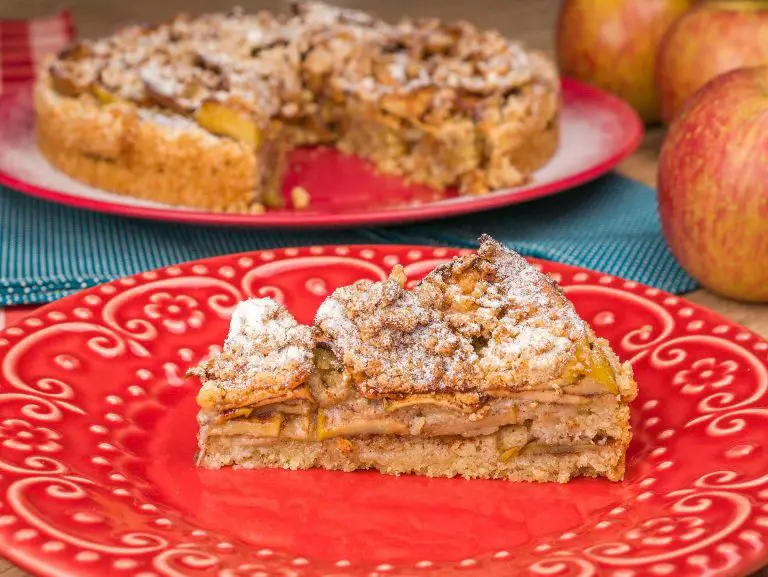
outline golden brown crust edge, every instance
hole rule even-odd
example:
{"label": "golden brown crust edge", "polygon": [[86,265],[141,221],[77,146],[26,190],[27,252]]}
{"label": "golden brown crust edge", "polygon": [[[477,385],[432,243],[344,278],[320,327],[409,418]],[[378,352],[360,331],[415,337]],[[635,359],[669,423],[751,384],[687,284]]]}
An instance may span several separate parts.
{"label": "golden brown crust edge", "polygon": [[42,154],[51,164],[72,178],[102,189],[151,201],[214,211],[235,212],[258,212],[261,206],[253,202],[257,169],[255,153],[242,144],[226,138],[218,138],[190,122],[189,127],[167,127],[139,115],[139,111],[134,105],[117,103],[102,105],[86,95],[78,98],[62,97],[52,89],[47,74],[42,74],[35,87],[34,98],[37,143]]}

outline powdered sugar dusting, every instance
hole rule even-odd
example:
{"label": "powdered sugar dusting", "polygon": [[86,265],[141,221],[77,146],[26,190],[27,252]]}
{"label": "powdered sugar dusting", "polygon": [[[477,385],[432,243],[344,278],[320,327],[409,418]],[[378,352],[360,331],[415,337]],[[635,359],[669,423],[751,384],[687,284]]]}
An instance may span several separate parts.
{"label": "powdered sugar dusting", "polygon": [[140,77],[145,84],[152,85],[159,94],[170,97],[177,93],[181,88],[178,82],[170,75],[163,74],[164,70],[156,62],[151,62],[140,70]]}
{"label": "powdered sugar dusting", "polygon": [[298,324],[282,305],[269,298],[249,299],[238,304],[233,313],[228,336],[225,342],[224,351],[235,351],[244,355],[247,361],[246,371],[251,374],[272,371],[276,372],[283,368],[297,363],[301,365],[311,363],[312,355],[312,339],[309,327]]}
{"label": "powdered sugar dusting", "polygon": [[413,113],[423,121],[425,97],[433,108],[468,115],[467,101],[459,93],[471,93],[484,101],[478,108],[496,110],[513,90],[545,80],[550,86],[557,86],[556,72],[517,44],[492,31],[482,31],[465,22],[449,24],[436,20],[406,20],[394,26],[363,12],[335,7],[318,2],[296,3],[291,16],[283,17],[265,12],[250,15],[238,10],[225,14],[206,14],[192,19],[183,15],[156,26],[130,26],[102,39],[80,42],[53,62],[52,67],[65,82],[73,83],[75,91],[87,91],[95,84],[143,107],[148,103],[194,111],[212,95],[224,92],[255,115],[277,116],[289,103],[313,113],[318,104],[305,98],[312,92],[338,98],[342,92],[367,101],[419,92]]}
{"label": "powdered sugar dusting", "polygon": [[325,337],[326,341],[351,374],[357,376],[356,383],[364,394],[374,395],[383,392],[424,392],[438,390],[464,390],[472,387],[475,379],[477,356],[469,343],[461,339],[440,319],[438,314],[420,303],[415,293],[405,290],[397,280],[391,279],[377,283],[362,281],[335,291],[318,310],[315,323]]}
{"label": "powdered sugar dusting", "polygon": [[459,258],[436,269],[411,291],[403,289],[404,278],[393,278],[381,283],[362,281],[337,290],[319,309],[315,321],[321,336],[338,355],[362,392],[369,395],[404,393],[479,391],[502,388],[515,389],[547,385],[559,377],[581,341],[594,336],[557,287],[518,255],[505,249],[488,237],[484,237],[478,254]]}
{"label": "powdered sugar dusting", "polygon": [[217,138],[201,128],[192,120],[183,116],[175,114],[165,114],[153,109],[140,109],[139,114],[140,118],[154,123],[166,130],[168,135],[179,135],[182,133],[194,132],[197,138],[206,137],[213,141]]}
{"label": "powdered sugar dusting", "polygon": [[[593,337],[590,328],[577,314],[573,306],[554,283],[517,253],[507,250],[488,236],[483,236],[477,256],[470,256],[438,268],[425,279],[425,285],[437,284],[452,302],[447,314],[459,331],[471,338],[481,338],[486,345],[481,350],[479,363],[486,382],[495,387],[519,386],[523,384],[541,384],[558,377],[578,344]],[[450,284],[458,278],[474,275],[477,279],[471,294],[467,295],[460,285]],[[467,314],[450,310],[456,308],[463,310],[469,308],[472,312]]]}

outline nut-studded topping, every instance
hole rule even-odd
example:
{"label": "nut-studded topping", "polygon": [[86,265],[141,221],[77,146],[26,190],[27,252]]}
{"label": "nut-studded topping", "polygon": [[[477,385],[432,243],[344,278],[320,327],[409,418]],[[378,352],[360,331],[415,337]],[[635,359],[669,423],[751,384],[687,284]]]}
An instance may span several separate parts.
{"label": "nut-studded topping", "polygon": [[371,397],[401,393],[424,393],[445,390],[454,391],[471,390],[479,378],[474,363],[477,357],[469,342],[450,329],[436,313],[420,303],[416,294],[403,288],[404,275],[397,268],[389,280],[382,282],[359,281],[353,285],[336,290],[319,308],[315,321],[320,340],[326,342],[340,359],[361,393]]}
{"label": "nut-studded topping", "polygon": [[422,123],[440,123],[453,115],[475,117],[487,110],[499,110],[507,97],[536,78],[539,66],[521,46],[507,40],[495,32],[483,32],[466,23],[444,24],[436,20],[407,21],[380,37],[379,42],[358,51],[330,82],[339,90],[367,101],[380,101],[386,111]]}
{"label": "nut-studded topping", "polygon": [[360,11],[340,8],[328,5],[321,2],[301,2],[295,1],[291,3],[291,9],[294,15],[303,23],[320,27],[332,26],[338,24],[343,24],[366,28],[381,26],[383,24],[378,21],[370,14]]}
{"label": "nut-studded topping", "polygon": [[518,255],[487,237],[482,237],[479,253],[457,258],[437,268],[411,290],[404,289],[407,279],[403,267],[396,265],[387,281],[379,282],[364,280],[336,290],[318,309],[313,329],[299,325],[283,307],[270,299],[251,299],[237,306],[223,351],[190,371],[204,382],[197,402],[205,409],[226,409],[297,396],[298,386],[305,384],[320,406],[332,406],[351,396],[354,387],[362,397],[389,399],[389,411],[442,398],[474,407],[486,396],[502,396],[523,391],[542,399],[560,396],[565,391],[604,392],[629,398],[635,394],[632,382],[604,341],[598,340],[557,286]]}
{"label": "nut-studded topping", "polygon": [[532,385],[555,380],[562,374],[577,345],[595,339],[591,331],[556,285],[530,265],[519,255],[505,249],[489,237],[483,237],[478,254],[465,257],[434,269],[415,290],[426,306],[440,310],[447,323],[460,334],[472,340],[479,355],[479,363],[485,384],[490,386],[507,387],[514,382]]}
{"label": "nut-studded topping", "polygon": [[90,44],[86,42],[77,42],[59,53],[56,59],[51,62],[49,69],[53,87],[58,92],[66,96],[74,97],[86,91],[98,79],[100,70],[104,63],[103,59],[95,54]]}
{"label": "nut-studded topping", "polygon": [[140,77],[148,96],[152,101],[161,106],[182,114],[191,112],[197,109],[206,98],[210,97],[212,93],[220,88],[222,81],[221,76],[211,70],[193,66],[179,67],[171,63],[160,64],[156,62],[151,62],[140,70]]}

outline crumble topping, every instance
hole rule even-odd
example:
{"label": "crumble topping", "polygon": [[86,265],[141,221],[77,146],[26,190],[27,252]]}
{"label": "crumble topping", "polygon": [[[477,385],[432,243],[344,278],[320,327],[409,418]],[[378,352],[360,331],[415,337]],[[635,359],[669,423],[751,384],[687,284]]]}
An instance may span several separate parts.
{"label": "crumble topping", "polygon": [[438,267],[424,279],[416,289],[427,305],[442,311],[447,321],[458,333],[479,343],[479,365],[485,381],[493,388],[525,383],[534,384],[558,378],[578,344],[593,339],[592,332],[554,282],[533,267],[519,254],[507,250],[488,236],[483,236],[477,253]]}
{"label": "crumble topping", "polygon": [[485,391],[502,388],[530,388],[558,380],[580,343],[594,340],[591,331],[554,283],[515,253],[508,251],[485,235],[477,253],[438,267],[410,292],[403,288],[405,277],[397,266],[389,280],[379,283],[361,281],[335,291],[319,308],[315,321],[320,336],[340,358],[363,394],[369,396],[449,391]]}
{"label": "crumble topping", "polygon": [[359,281],[350,286],[338,289],[319,307],[315,321],[319,340],[326,342],[342,362],[360,391],[367,396],[376,396],[385,393],[416,393],[471,390],[478,379],[476,363],[477,356],[468,340],[455,333],[435,312],[422,304],[414,292],[405,290],[403,286],[405,278],[401,268],[396,268],[391,277],[383,282]]}
{"label": "crumble topping", "polygon": [[382,282],[362,280],[334,291],[318,308],[313,327],[299,325],[283,306],[270,299],[250,299],[236,306],[223,350],[189,372],[201,377],[203,385],[197,402],[205,409],[241,407],[250,404],[304,398],[308,394],[323,406],[322,393],[330,386],[338,398],[346,398],[352,384],[362,398],[395,400],[409,405],[419,398],[471,399],[476,404],[482,396],[507,397],[513,394],[527,394],[551,401],[573,394],[608,394],[631,400],[636,392],[628,365],[621,365],[604,340],[597,339],[556,284],[513,251],[507,250],[488,236],[482,236],[479,251],[437,267],[411,290],[405,290],[406,276],[401,265],[395,266],[389,278]]}
{"label": "crumble topping", "polygon": [[290,390],[295,389],[305,381],[313,370],[313,342],[310,328],[297,323],[294,318],[283,306],[271,299],[264,298],[247,300],[238,304],[233,313],[229,331],[221,353],[213,356],[188,372],[200,377],[202,385],[197,402],[204,408],[228,408],[252,404],[276,396],[291,398]]}
{"label": "crumble topping", "polygon": [[408,94],[427,88],[444,89],[440,97],[445,98],[445,89],[449,89],[458,98],[462,92],[484,97],[493,93],[505,95],[532,80],[535,67],[528,54],[519,43],[509,41],[496,32],[479,30],[467,22],[452,24],[432,20],[404,21],[374,47],[367,48],[365,55],[369,58],[356,59],[339,72],[339,84],[347,89],[355,91],[364,98],[374,99],[384,94]]}

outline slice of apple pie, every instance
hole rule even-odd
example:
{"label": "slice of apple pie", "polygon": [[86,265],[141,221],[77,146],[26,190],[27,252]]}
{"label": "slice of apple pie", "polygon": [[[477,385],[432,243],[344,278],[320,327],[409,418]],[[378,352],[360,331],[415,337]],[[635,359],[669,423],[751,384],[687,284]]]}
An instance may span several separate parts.
{"label": "slice of apple pie", "polygon": [[271,299],[252,299],[237,305],[223,350],[189,371],[201,378],[198,465],[209,469],[230,465],[252,468],[273,467],[300,469],[315,467],[348,471],[373,468],[385,473],[565,482],[576,476],[603,476],[616,481],[623,477],[626,448],[631,438],[628,403],[636,397],[636,387],[629,364],[621,364],[604,340],[597,338],[556,285],[517,254],[507,250],[488,237],[482,237],[479,252],[439,266],[411,290],[406,290],[404,270],[397,265],[386,282],[360,281],[335,291],[319,308],[313,327],[299,325],[286,309]]}

